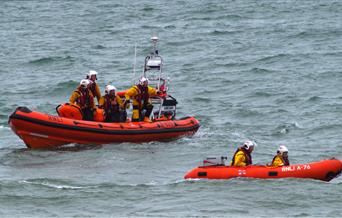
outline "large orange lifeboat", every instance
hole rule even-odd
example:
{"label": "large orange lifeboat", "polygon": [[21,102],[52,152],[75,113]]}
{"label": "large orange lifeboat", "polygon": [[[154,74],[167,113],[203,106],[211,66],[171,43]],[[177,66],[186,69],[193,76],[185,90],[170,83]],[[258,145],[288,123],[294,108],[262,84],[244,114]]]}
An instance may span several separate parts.
{"label": "large orange lifeboat", "polygon": [[18,107],[15,111],[9,118],[9,124],[12,129],[25,143],[29,148],[40,149],[44,149],[55,148],[69,143],[88,144],[103,144],[115,142],[138,142],[161,141],[167,141],[186,136],[190,136],[194,134],[200,126],[198,120],[193,117],[187,117],[179,119],[167,120],[162,120],[150,123],[140,122],[133,122],[111,123],[88,121],[72,119],[33,111],[25,107]]}
{"label": "large orange lifeboat", "polygon": [[254,178],[261,179],[269,179],[292,178],[316,179],[318,180],[329,181],[339,176],[341,172],[342,168],[342,163],[339,159],[332,158],[332,159],[315,162],[304,164],[296,164],[288,166],[277,167],[263,166],[254,165],[243,167],[239,167],[227,166],[223,165],[223,162],[219,163],[214,160],[215,164],[205,164],[211,161],[205,160],[204,165],[193,169],[185,175],[184,179],[230,179],[240,177]]}

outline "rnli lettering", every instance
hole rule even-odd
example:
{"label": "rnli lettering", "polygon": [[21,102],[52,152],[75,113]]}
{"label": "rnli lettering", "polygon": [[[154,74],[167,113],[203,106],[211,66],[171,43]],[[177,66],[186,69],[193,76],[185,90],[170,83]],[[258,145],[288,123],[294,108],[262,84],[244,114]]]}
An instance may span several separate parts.
{"label": "rnli lettering", "polygon": [[62,123],[63,123],[63,120],[59,117],[48,115],[48,119],[51,121]]}
{"label": "rnli lettering", "polygon": [[286,167],[282,167],[282,172],[294,171],[295,169],[292,168],[294,167],[288,166]]}
{"label": "rnli lettering", "polygon": [[288,166],[282,167],[282,172],[290,172],[294,171],[307,170],[311,169],[310,165],[304,164],[305,165],[292,166]]}

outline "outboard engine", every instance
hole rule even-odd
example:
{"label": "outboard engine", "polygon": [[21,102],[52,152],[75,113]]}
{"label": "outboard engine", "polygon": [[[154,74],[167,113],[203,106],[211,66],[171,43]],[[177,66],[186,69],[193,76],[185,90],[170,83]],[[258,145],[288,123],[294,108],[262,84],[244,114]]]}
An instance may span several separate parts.
{"label": "outboard engine", "polygon": [[203,166],[225,166],[225,162],[227,159],[227,157],[226,157],[220,156],[222,157],[208,157],[204,160],[203,161]]}

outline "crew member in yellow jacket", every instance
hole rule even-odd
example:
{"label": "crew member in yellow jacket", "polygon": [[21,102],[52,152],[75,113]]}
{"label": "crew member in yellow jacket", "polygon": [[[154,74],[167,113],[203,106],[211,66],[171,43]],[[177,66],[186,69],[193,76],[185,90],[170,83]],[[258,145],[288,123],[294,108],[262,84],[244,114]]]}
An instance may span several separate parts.
{"label": "crew member in yellow jacket", "polygon": [[290,165],[288,158],[288,150],[286,146],[282,145],[278,147],[277,153],[274,157],[271,164],[268,165],[273,166],[277,166],[275,167],[282,166],[286,166]]}
{"label": "crew member in yellow jacket", "polygon": [[92,121],[93,119],[93,113],[95,108],[94,99],[93,95],[89,88],[91,81],[87,79],[82,79],[84,80],[81,80],[80,84],[76,90],[74,90],[69,100],[70,103],[79,106],[83,114],[83,120],[88,120]]}
{"label": "crew member in yellow jacket", "polygon": [[239,166],[239,167],[251,165],[252,163],[252,159],[251,154],[254,149],[255,146],[256,148],[256,144],[254,142],[250,141],[246,141],[242,146],[238,148],[233,157],[231,162],[231,166]]}
{"label": "crew member in yellow jacket", "polygon": [[98,73],[96,71],[92,70],[90,70],[86,76],[86,79],[90,80],[91,84],[90,82],[89,88],[93,94],[96,98],[98,103],[100,103],[101,95],[100,89],[98,84],[96,82]]}
{"label": "crew member in yellow jacket", "polygon": [[122,100],[120,96],[116,94],[116,88],[112,85],[107,85],[105,89],[105,95],[101,97],[99,104],[99,108],[104,109],[105,121],[106,122],[125,122],[126,120],[127,114]]}
{"label": "crew member in yellow jacket", "polygon": [[133,99],[133,109],[132,120],[133,122],[137,122],[141,120],[141,114],[142,110],[146,110],[143,121],[146,122],[151,122],[150,118],[149,118],[153,108],[153,106],[149,100],[150,96],[156,95],[160,94],[158,93],[160,92],[153,88],[148,86],[148,79],[144,77],[142,77],[139,82],[139,84],[132,87],[125,93],[125,105],[130,101],[128,100]]}

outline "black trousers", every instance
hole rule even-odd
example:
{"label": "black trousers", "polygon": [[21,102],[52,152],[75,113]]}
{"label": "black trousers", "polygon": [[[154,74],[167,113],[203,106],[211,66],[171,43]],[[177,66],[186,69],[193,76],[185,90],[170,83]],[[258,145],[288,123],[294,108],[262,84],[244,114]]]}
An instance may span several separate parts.
{"label": "black trousers", "polygon": [[92,109],[90,108],[85,108],[83,109],[82,110],[83,116],[83,120],[92,121],[94,120],[94,113]]}
{"label": "black trousers", "polygon": [[127,112],[125,111],[117,111],[115,112],[111,112],[107,114],[106,115],[105,122],[125,122],[127,118]]}

